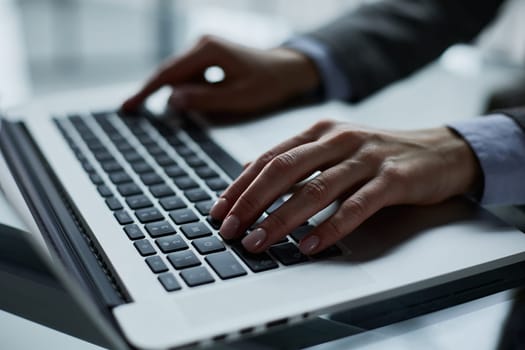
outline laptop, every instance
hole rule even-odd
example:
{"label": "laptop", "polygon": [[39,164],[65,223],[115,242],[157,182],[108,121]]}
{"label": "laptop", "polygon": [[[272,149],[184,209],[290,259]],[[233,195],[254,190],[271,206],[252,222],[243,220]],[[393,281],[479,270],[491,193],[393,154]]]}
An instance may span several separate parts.
{"label": "laptop", "polygon": [[[339,243],[314,257],[302,256],[297,249],[297,242],[328,213],[323,213],[310,219],[264,253],[256,255],[247,253],[237,241],[225,241],[218,230],[219,224],[208,217],[209,206],[239,173],[242,167],[211,135],[199,116],[166,113],[159,116],[144,110],[136,115],[124,115],[115,110],[52,114],[43,109],[20,117],[2,118],[0,130],[0,187],[29,228],[28,239],[41,253],[52,269],[115,348],[168,349],[191,346],[204,346],[251,336],[337,311],[335,318],[369,327],[491,293],[522,283],[525,260],[525,234],[503,223],[465,198],[455,198],[435,206],[421,207],[402,206],[384,209]],[[282,198],[268,209],[269,213],[281,204]]]}

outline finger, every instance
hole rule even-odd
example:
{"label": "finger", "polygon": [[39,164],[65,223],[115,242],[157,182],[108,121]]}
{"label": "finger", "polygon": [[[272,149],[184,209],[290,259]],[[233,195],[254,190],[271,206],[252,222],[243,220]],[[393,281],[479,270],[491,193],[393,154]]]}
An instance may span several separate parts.
{"label": "finger", "polygon": [[335,213],[317,227],[309,234],[301,240],[299,247],[302,253],[309,255],[315,254],[320,252],[334,244],[352,231],[373,214],[383,207],[389,204],[389,191],[382,178],[376,177],[365,185],[343,202]]}
{"label": "finger", "polygon": [[267,164],[278,155],[284,152],[300,145],[315,141],[319,137],[320,131],[313,127],[283,142],[266,152],[250,164],[230,186],[225,190],[221,196],[213,206],[210,211],[210,216],[219,221],[223,220],[237,199],[241,194],[256,177],[264,167]]}
{"label": "finger", "polygon": [[197,78],[201,78],[206,68],[212,65],[222,65],[223,57],[217,52],[212,52],[199,44],[185,54],[163,65],[145,84],[137,93],[124,102],[122,108],[127,111],[132,111],[139,107],[145,100],[149,96],[161,88],[167,85],[173,86],[187,81],[191,81]]}
{"label": "finger", "polygon": [[305,184],[287,201],[274,212],[269,215],[263,222],[242,241],[245,248],[252,252],[260,252],[265,250],[270,246],[284,237],[315,214],[329,205],[338,198],[359,183],[370,177],[373,170],[362,163],[352,160],[347,160],[323,172],[315,178]]}
{"label": "finger", "polygon": [[[296,147],[277,156],[265,166],[258,176],[248,186],[235,202],[221,228],[222,235],[227,238],[233,238],[245,231],[262,213],[266,208],[298,181],[318,170],[323,170],[341,161],[348,151],[342,147],[334,149],[324,147],[317,142],[313,142]],[[236,227],[230,225],[233,219]]]}

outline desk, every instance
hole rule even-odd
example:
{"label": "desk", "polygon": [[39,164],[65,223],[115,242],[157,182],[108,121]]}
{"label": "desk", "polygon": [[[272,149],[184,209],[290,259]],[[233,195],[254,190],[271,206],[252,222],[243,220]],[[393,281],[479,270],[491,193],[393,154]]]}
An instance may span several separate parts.
{"label": "desk", "polygon": [[[216,127],[210,131],[239,161],[244,162],[252,159],[273,144],[296,133],[321,118],[330,118],[389,128],[419,128],[433,126],[480,114],[483,108],[483,100],[491,90],[522,73],[520,70],[484,64],[476,52],[468,49],[459,49],[463,52],[450,53],[437,63],[410,78],[387,89],[359,105],[351,106],[333,102],[318,106],[287,111],[234,127],[228,126]],[[500,327],[515,297],[509,292],[504,292],[492,296],[385,327],[355,335],[359,330],[349,326],[318,320],[318,334],[310,332],[316,324],[312,323],[234,344],[221,346],[222,349],[239,349],[251,346],[263,349],[295,339],[302,341],[306,334],[318,336],[318,341],[304,342],[299,344],[312,346],[316,349],[335,349],[351,347],[357,349],[452,349],[463,348],[492,349],[496,343]],[[0,312],[0,327],[2,334],[2,347],[13,348],[41,348],[44,343],[52,348],[98,349],[93,345],[5,312]],[[43,108],[59,112],[90,108],[114,108],[137,84],[130,84],[85,91],[68,93],[49,97],[35,101],[12,112],[26,113]],[[265,123],[274,123],[279,126],[272,135],[263,135],[258,131]],[[454,54],[461,54],[462,59],[468,62],[466,70],[458,69],[458,58]],[[333,338],[342,338],[327,343]]]}

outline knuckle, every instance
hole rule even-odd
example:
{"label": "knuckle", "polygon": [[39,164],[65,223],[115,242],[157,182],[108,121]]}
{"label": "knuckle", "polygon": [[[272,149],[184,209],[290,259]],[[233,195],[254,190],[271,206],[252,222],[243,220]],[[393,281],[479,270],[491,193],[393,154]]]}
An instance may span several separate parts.
{"label": "knuckle", "polygon": [[316,138],[308,131],[305,132],[294,136],[292,140],[297,144],[305,144],[313,141]]}
{"label": "knuckle", "polygon": [[204,52],[211,53],[219,53],[223,45],[220,39],[213,35],[208,34],[201,36],[197,43],[196,47]]}
{"label": "knuckle", "polygon": [[318,176],[304,185],[303,190],[304,195],[310,200],[316,202],[325,202],[328,192],[328,186],[325,180]]}
{"label": "knuckle", "polygon": [[395,162],[391,160],[387,160],[383,162],[380,171],[380,175],[386,182],[391,183],[399,183],[399,184],[403,183],[406,177],[401,167]]}
{"label": "knuckle", "polygon": [[282,174],[287,172],[294,167],[296,162],[295,158],[291,153],[285,152],[275,157],[268,163],[267,167],[269,171],[278,175]]}
{"label": "knuckle", "polygon": [[210,34],[205,34],[201,36],[198,41],[198,44],[203,46],[212,44],[212,45],[216,43],[217,40],[216,37]]}
{"label": "knuckle", "polygon": [[255,162],[258,168],[261,168],[265,166],[273,159],[274,159],[276,155],[275,155],[274,151],[270,150],[271,151],[267,151],[260,156]]}
{"label": "knuckle", "polygon": [[324,119],[315,123],[311,128],[314,132],[322,132],[327,130],[333,127],[336,123],[336,121],[328,119]]}
{"label": "knuckle", "polygon": [[367,201],[364,197],[358,195],[354,195],[354,196],[350,198],[341,206],[340,211],[340,216],[346,218],[351,217],[355,217],[361,219],[366,216],[368,206]]}
{"label": "knuckle", "polygon": [[375,165],[382,163],[384,159],[382,153],[378,148],[377,146],[371,143],[365,143],[360,149],[358,155],[360,160],[364,162],[366,164],[377,164]]}
{"label": "knuckle", "polygon": [[325,142],[325,144],[329,147],[341,147],[341,145],[346,144],[350,141],[356,140],[355,139],[355,132],[348,130],[342,130],[335,133],[328,138]]}

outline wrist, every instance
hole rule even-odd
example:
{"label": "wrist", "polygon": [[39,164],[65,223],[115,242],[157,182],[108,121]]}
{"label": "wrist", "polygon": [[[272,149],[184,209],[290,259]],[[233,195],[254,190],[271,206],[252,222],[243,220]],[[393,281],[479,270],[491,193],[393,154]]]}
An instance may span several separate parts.
{"label": "wrist", "polygon": [[281,80],[281,84],[289,91],[290,95],[299,95],[307,93],[316,89],[319,87],[321,80],[320,74],[315,63],[306,55],[296,50],[280,47],[272,50],[272,52],[278,60],[277,79]]}
{"label": "wrist", "polygon": [[457,187],[454,194],[469,194],[478,197],[482,190],[483,184],[483,173],[477,157],[467,141],[452,129],[447,127],[439,128],[442,134],[442,140],[440,148],[443,152],[444,157],[450,162],[451,169],[457,170],[449,173],[458,178],[453,178],[449,179],[450,183],[456,181]]}

